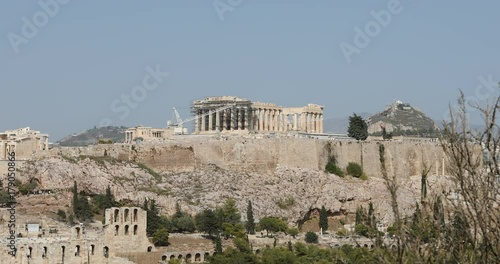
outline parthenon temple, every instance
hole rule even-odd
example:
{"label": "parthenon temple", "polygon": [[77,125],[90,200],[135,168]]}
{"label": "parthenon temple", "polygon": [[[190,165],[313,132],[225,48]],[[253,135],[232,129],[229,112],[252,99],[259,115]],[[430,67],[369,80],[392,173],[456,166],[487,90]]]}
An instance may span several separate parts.
{"label": "parthenon temple", "polygon": [[297,107],[287,108],[270,103],[255,102],[245,99],[227,96],[221,97],[209,97],[199,100],[193,102],[192,110],[196,117],[195,122],[195,129],[194,133],[198,134],[220,132],[282,132],[286,132],[323,133],[323,106],[312,104],[302,107]]}

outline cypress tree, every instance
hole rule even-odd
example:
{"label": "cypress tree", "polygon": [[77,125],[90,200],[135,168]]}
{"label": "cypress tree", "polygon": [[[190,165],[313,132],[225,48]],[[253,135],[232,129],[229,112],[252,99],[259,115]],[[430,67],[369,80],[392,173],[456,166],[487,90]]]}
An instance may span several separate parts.
{"label": "cypress tree", "polygon": [[252,235],[255,234],[255,222],[253,214],[253,209],[251,201],[249,199],[247,209],[247,216],[246,229],[247,233],[252,234]]}
{"label": "cypress tree", "polygon": [[73,200],[72,205],[74,214],[75,214],[79,211],[78,204],[79,206],[78,200],[77,183],[78,182],[74,181],[74,184],[72,192],[73,192]]}
{"label": "cypress tree", "polygon": [[327,231],[329,226],[328,225],[328,217],[327,212],[324,206],[323,205],[320,211],[319,227],[325,232]]}

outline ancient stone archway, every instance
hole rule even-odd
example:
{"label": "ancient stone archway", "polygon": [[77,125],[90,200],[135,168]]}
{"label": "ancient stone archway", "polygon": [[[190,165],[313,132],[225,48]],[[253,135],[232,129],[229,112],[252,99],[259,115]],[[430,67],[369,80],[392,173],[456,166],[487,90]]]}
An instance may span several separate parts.
{"label": "ancient stone archway", "polygon": [[201,254],[200,253],[196,253],[195,256],[195,262],[201,262]]}

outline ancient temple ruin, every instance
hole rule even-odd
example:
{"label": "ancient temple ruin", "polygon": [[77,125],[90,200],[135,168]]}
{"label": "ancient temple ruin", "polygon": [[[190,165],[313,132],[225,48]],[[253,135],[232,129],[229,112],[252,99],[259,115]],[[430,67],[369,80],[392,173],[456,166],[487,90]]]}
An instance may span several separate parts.
{"label": "ancient temple ruin", "polygon": [[293,132],[314,133],[318,134],[323,133],[323,106],[312,104],[302,107],[293,107],[289,108],[270,103],[257,102],[253,102],[247,99],[228,96],[210,97],[193,102],[192,110],[195,115],[195,134],[199,134],[219,132],[234,133],[256,132],[260,133],[271,132]]}

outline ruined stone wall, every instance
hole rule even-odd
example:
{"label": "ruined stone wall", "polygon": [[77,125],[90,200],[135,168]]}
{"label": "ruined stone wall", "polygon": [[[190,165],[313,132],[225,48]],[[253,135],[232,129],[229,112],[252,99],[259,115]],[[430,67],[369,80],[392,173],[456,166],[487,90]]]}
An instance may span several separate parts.
{"label": "ruined stone wall", "polygon": [[[329,155],[334,155],[341,167],[345,168],[349,162],[356,162],[362,165],[367,174],[371,177],[381,177],[379,155],[379,142],[335,141],[323,139],[287,138],[251,139],[239,138],[225,140],[192,138],[194,139],[161,144],[115,145],[101,145],[79,148],[60,148],[51,150],[50,155],[56,155],[77,156],[81,155],[96,156],[108,155],[118,159],[142,163],[160,173],[188,172],[201,169],[208,165],[215,165],[221,168],[236,171],[264,173],[273,173],[278,165],[283,166],[304,168],[318,170],[323,170],[328,160]],[[386,157],[391,170],[399,175],[408,176],[420,174],[424,166],[431,166],[431,175],[441,175],[446,173],[443,150],[437,142],[411,142],[383,141],[386,151]]]}

